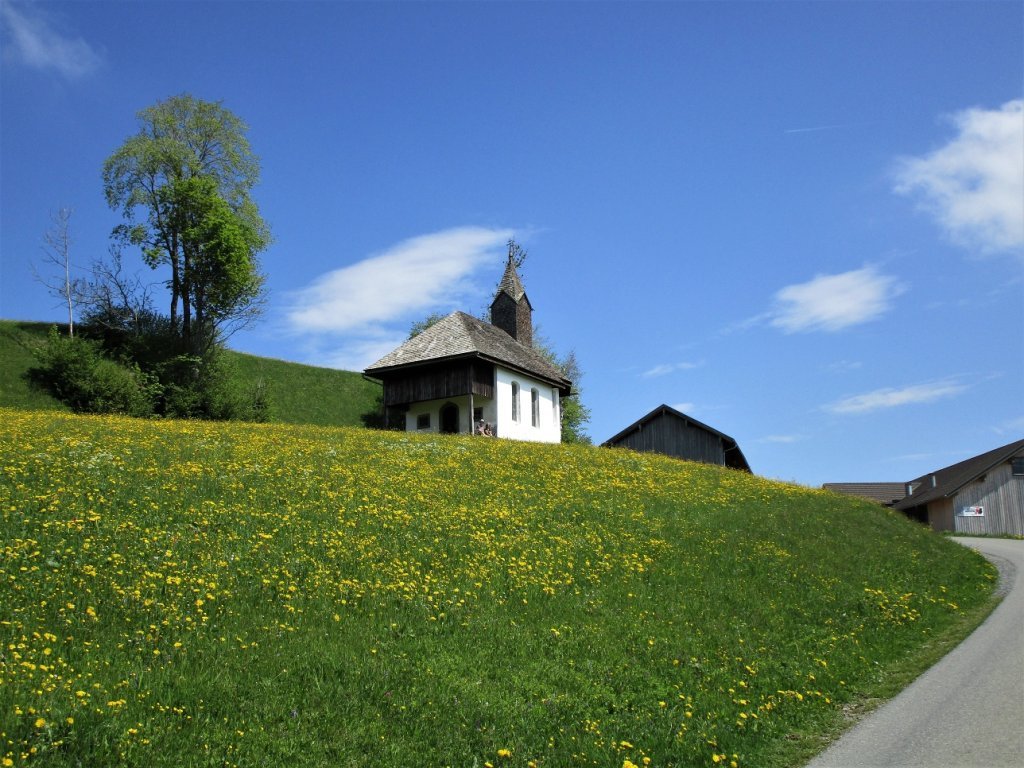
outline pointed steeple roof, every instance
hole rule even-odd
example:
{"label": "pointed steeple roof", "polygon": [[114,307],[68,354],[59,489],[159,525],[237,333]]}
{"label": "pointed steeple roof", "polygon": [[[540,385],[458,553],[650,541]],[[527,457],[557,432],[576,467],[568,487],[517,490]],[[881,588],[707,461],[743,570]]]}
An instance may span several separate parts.
{"label": "pointed steeple roof", "polygon": [[495,299],[502,293],[507,293],[517,304],[520,300],[525,298],[527,304],[531,306],[523,285],[515,267],[511,253],[510,252],[507,262],[504,274],[499,284]]}

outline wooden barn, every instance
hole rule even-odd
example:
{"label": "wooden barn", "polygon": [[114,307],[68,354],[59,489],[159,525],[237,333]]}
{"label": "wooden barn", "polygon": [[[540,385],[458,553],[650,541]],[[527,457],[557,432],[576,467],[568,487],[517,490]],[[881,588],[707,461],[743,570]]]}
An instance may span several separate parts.
{"label": "wooden barn", "polygon": [[639,451],[650,451],[682,459],[724,466],[747,472],[751,470],[742,452],[734,439],[668,406],[663,404],[603,443],[603,447],[624,447]]}
{"label": "wooden barn", "polygon": [[382,381],[385,418],[398,411],[408,432],[475,433],[538,442],[561,442],[561,398],[570,395],[571,382],[532,346],[532,308],[510,257],[491,308],[491,323],[461,312],[453,312],[386,355],[364,371],[367,376]]}
{"label": "wooden barn", "polygon": [[1024,535],[1024,440],[1020,440],[922,476],[905,484],[905,495],[894,507],[940,531],[952,531],[968,534],[999,534]]}

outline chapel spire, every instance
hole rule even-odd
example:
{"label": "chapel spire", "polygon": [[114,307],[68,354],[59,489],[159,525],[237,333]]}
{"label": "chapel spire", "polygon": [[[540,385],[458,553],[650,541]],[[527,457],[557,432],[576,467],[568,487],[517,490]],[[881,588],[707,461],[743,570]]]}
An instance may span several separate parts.
{"label": "chapel spire", "polygon": [[505,331],[514,339],[527,346],[532,346],[532,308],[513,260],[513,244],[510,240],[508,260],[495,297],[491,305],[491,324]]}

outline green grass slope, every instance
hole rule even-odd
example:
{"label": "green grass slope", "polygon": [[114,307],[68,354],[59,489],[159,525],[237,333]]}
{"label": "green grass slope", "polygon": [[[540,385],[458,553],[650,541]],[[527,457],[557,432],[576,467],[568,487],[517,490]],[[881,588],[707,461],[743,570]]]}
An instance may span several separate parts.
{"label": "green grass slope", "polygon": [[[380,385],[366,380],[359,373],[316,367],[270,359],[231,351],[228,355],[233,374],[242,388],[247,390],[258,381],[266,385],[270,401],[270,420],[274,422],[339,426],[362,426],[364,416],[379,412]],[[30,387],[24,376],[25,372],[36,363],[31,350],[45,343],[50,324],[0,320],[0,407],[28,409],[68,410],[65,406],[46,393]]]}
{"label": "green grass slope", "polygon": [[6,407],[33,410],[69,410],[63,404],[48,394],[30,386],[25,377],[25,373],[37,363],[32,351],[45,342],[49,324],[0,320],[0,407]]}
{"label": "green grass slope", "polygon": [[261,380],[268,388],[272,422],[333,426],[361,426],[365,416],[378,414],[380,410],[379,398],[381,385],[364,379],[360,373],[304,365],[230,351],[229,357],[237,378],[248,387]]}
{"label": "green grass slope", "polygon": [[619,450],[333,428],[135,420],[7,410],[0,413],[0,762],[18,765],[237,766],[769,766],[796,765],[843,721],[843,712],[879,695],[978,620],[992,597],[995,570],[974,552],[868,503],[715,468]]}

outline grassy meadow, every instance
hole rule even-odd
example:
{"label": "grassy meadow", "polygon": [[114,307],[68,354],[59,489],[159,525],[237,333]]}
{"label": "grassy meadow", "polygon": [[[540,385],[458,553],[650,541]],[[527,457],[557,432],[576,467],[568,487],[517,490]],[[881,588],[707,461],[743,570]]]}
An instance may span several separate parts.
{"label": "grassy meadow", "polygon": [[258,766],[796,766],[867,699],[884,693],[922,658],[922,650],[946,647],[990,605],[996,571],[977,554],[878,506],[727,470],[625,451],[339,428],[133,420],[6,409],[0,420],[0,766]]}

